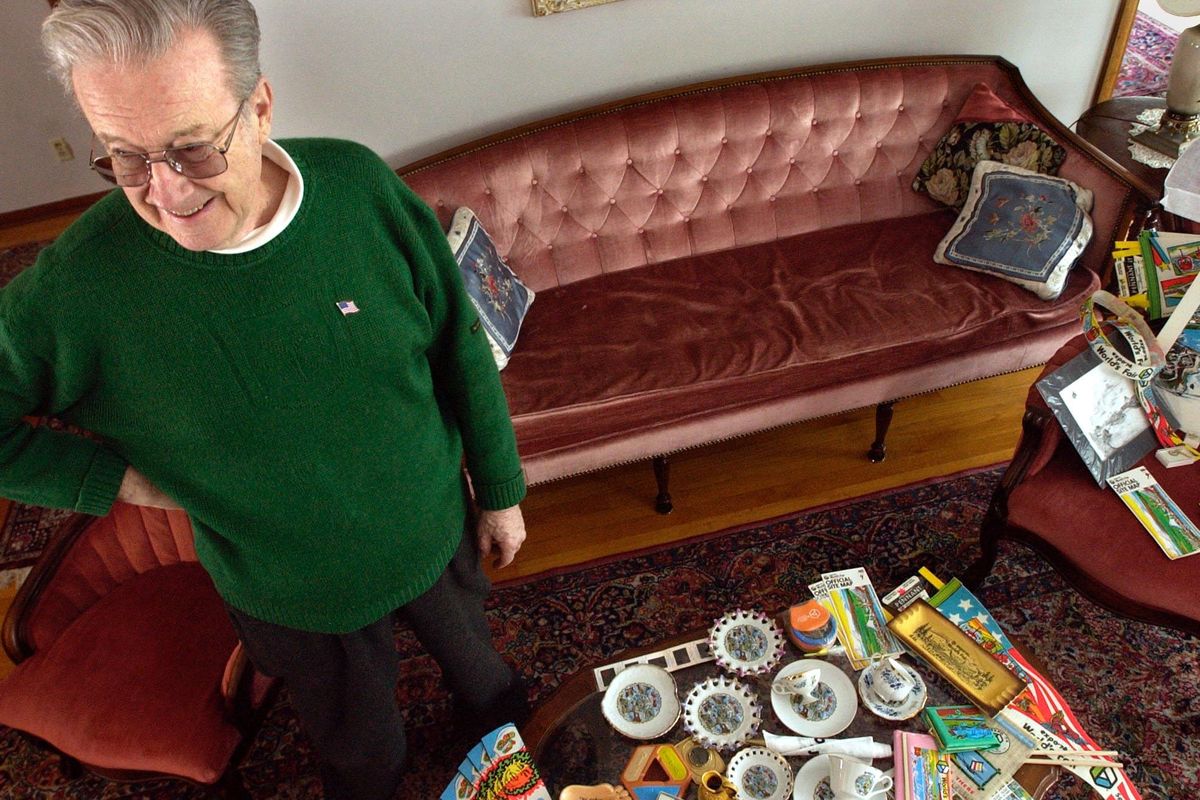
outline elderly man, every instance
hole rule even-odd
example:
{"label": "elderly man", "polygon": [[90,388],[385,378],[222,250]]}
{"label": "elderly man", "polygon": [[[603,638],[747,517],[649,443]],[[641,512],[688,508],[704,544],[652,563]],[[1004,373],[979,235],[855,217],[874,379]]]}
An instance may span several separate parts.
{"label": "elderly man", "polygon": [[[43,41],[57,74],[74,96],[94,133],[91,167],[120,187],[89,210],[0,295],[0,493],[20,501],[104,515],[114,500],[188,510],[197,548],[256,667],[282,678],[318,755],[330,797],[392,797],[404,762],[404,734],[394,694],[398,663],[392,633],[393,612],[408,621],[441,666],[461,714],[483,727],[523,713],[524,685],[495,652],[481,605],[488,586],[478,561],[496,547],[500,567],[510,562],[526,535],[519,508],[524,482],[496,367],[437,220],[380,159],[355,143],[322,139],[271,141],[273,89],[258,69],[258,19],[246,0],[61,0],[43,26]],[[52,414],[99,435],[86,439],[23,422],[29,413]],[[479,510],[474,537],[466,533],[469,499],[462,473],[464,459]]]}

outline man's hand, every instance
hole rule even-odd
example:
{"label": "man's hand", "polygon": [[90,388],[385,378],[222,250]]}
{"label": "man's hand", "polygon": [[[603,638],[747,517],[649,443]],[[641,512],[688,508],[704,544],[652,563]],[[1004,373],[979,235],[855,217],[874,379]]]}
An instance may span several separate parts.
{"label": "man's hand", "polygon": [[477,529],[477,534],[480,557],[485,558],[491,553],[494,542],[499,553],[493,563],[495,567],[502,568],[511,563],[526,537],[525,525],[519,505],[501,510],[480,510]]}
{"label": "man's hand", "polygon": [[156,487],[142,474],[129,465],[124,474],[123,479],[118,491],[117,500],[137,505],[172,510],[181,508],[176,502]]}

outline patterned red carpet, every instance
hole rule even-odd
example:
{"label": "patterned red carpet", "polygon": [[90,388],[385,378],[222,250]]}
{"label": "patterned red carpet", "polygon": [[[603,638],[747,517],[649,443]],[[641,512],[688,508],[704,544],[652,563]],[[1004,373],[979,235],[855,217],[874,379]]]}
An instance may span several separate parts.
{"label": "patterned red carpet", "polygon": [[[864,565],[878,586],[889,586],[924,564],[947,576],[965,566],[975,555],[974,536],[999,473],[996,469],[958,476],[709,536],[495,589],[488,608],[499,647],[529,680],[536,699],[545,697],[565,676],[671,632],[704,627],[724,611],[738,606],[777,609],[806,596],[805,586],[825,570]],[[1062,584],[1043,562],[1020,548],[1006,548],[981,598],[1003,626],[1049,665],[1048,677],[1060,688],[1094,738],[1107,748],[1120,750],[1146,800],[1178,800],[1200,796],[1200,642],[1169,631],[1121,620],[1093,605]],[[412,774],[403,797],[434,800],[449,780],[468,746],[445,733],[450,701],[439,685],[436,667],[406,630],[397,630],[397,642],[404,659],[399,690],[409,721]],[[118,786],[89,778],[67,782],[59,776],[53,759],[38,752],[12,731],[0,730],[0,798],[200,798],[200,791],[171,782]],[[240,768],[253,797],[268,800],[320,797],[312,762],[284,692]],[[1057,788],[1050,797],[1079,800],[1091,796],[1083,786]]]}
{"label": "patterned red carpet", "polygon": [[1157,95],[1165,95],[1171,60],[1178,37],[1177,32],[1145,14],[1137,12],[1113,93],[1113,97]]}

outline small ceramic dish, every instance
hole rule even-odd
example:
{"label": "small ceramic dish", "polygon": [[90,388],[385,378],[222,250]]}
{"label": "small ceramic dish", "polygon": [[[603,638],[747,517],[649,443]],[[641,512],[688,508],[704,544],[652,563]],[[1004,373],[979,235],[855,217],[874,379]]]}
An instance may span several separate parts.
{"label": "small ceramic dish", "polygon": [[775,675],[775,682],[815,668],[820,670],[820,679],[814,693],[817,699],[806,703],[799,695],[786,695],[773,692],[771,696],[772,707],[779,720],[791,730],[804,736],[819,738],[828,738],[838,734],[850,725],[857,713],[857,698],[852,680],[840,669],[834,665],[818,659],[803,659],[788,664]]}
{"label": "small ceramic dish", "polygon": [[876,677],[870,668],[865,669],[859,674],[858,689],[864,706],[874,714],[884,719],[898,721],[910,719],[920,712],[927,700],[927,688],[920,674],[910,665],[896,661],[912,681],[912,686],[907,695],[899,701],[893,702],[885,700],[877,694],[874,687]]}
{"label": "small ceramic dish", "polygon": [[747,800],[785,800],[791,795],[793,776],[791,767],[782,756],[764,747],[750,747],[741,750],[732,757],[726,771],[727,778],[737,789],[739,798]]}
{"label": "small ceramic dish", "polygon": [[761,612],[737,609],[716,620],[709,634],[709,642],[719,667],[740,677],[765,673],[772,669],[780,660],[784,651],[785,636],[779,624]]}
{"label": "small ceramic dish", "polygon": [[761,711],[754,692],[746,684],[723,677],[709,679],[694,686],[683,703],[683,717],[685,729],[697,742],[706,747],[719,750],[733,748],[743,743],[758,730],[761,719]]}
{"label": "small ceramic dish", "polygon": [[605,718],[614,729],[626,736],[639,740],[656,738],[668,732],[675,724],[679,717],[681,709],[674,680],[670,673],[657,665],[637,664],[624,669],[613,678],[602,700],[601,707]]}
{"label": "small ceramic dish", "polygon": [[[811,758],[797,771],[794,781],[793,800],[834,800],[835,796],[830,784],[830,768],[828,755],[822,754]],[[872,797],[880,800],[894,800],[894,791],[890,789]],[[884,774],[894,778],[894,769],[887,769]]]}

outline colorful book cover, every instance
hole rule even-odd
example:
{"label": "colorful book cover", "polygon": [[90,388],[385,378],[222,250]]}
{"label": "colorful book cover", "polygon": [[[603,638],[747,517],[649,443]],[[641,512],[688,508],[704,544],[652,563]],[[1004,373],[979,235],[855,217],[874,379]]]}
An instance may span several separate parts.
{"label": "colorful book cover", "polygon": [[1000,746],[1000,740],[995,732],[989,726],[989,719],[973,706],[958,705],[954,706],[927,706],[922,713],[933,737],[937,740],[939,750],[950,753],[989,750]]}
{"label": "colorful book cover", "polygon": [[515,725],[510,723],[501,726],[488,734],[472,749],[459,767],[458,774],[440,796],[440,800],[546,800],[552,800]]}
{"label": "colorful book cover", "polygon": [[1108,483],[1143,526],[1147,530],[1170,560],[1174,560],[1200,552],[1200,531],[1195,524],[1172,499],[1145,467],[1138,467],[1110,477]]}
{"label": "colorful book cover", "polygon": [[951,800],[950,765],[947,755],[939,752],[932,737],[928,735],[904,731],[895,731],[893,735],[895,797],[899,800]]}
{"label": "colorful book cover", "polygon": [[881,604],[869,577],[863,567],[821,574],[822,581],[828,592],[828,605],[837,623],[839,639],[853,668],[860,671],[876,657],[901,655],[904,650],[887,627],[887,621]]}

